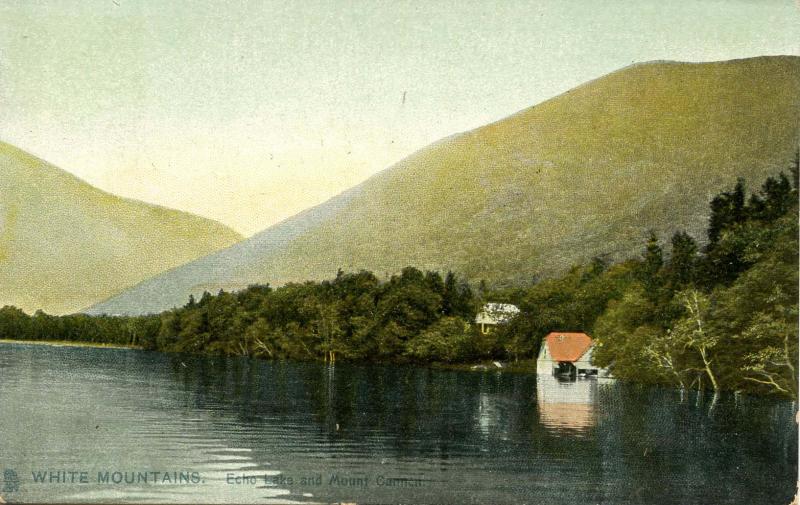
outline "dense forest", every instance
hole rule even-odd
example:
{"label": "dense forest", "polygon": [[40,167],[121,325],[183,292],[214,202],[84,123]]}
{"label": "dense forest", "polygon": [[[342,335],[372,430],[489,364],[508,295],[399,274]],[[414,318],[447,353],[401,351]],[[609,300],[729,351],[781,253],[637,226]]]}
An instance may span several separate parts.
{"label": "dense forest", "polygon": [[[135,345],[158,351],[251,356],[270,359],[341,360],[460,363],[492,359],[525,360],[535,358],[544,335],[553,330],[588,331],[598,341],[594,357],[598,365],[610,367],[617,378],[689,388],[747,391],[797,397],[798,308],[798,159],[788,176],[769,177],[758,190],[749,195],[743,181],[712,199],[707,236],[702,249],[693,237],[678,231],[665,245],[651,232],[640,258],[611,265],[599,258],[575,267],[560,278],[542,280],[527,287],[491,291],[483,283],[473,287],[452,273],[424,272],[410,266],[383,282],[370,272],[338,273],[333,280],[281,286],[255,285],[238,292],[205,293],[198,301],[192,297],[185,306],[152,316],[128,317],[73,315],[57,317],[38,312],[31,316],[14,307],[0,308],[0,339],[61,340]],[[485,301],[515,302],[522,312],[509,323],[485,336],[471,322]]]}

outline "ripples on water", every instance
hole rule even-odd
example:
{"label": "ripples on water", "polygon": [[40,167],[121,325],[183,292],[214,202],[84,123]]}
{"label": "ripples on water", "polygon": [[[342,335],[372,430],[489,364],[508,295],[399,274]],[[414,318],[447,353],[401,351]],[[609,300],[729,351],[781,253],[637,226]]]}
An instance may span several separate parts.
{"label": "ripples on water", "polygon": [[[661,504],[710,503],[789,503],[797,475],[797,439],[791,402],[725,395],[712,407],[711,397],[656,388],[647,388],[594,379],[562,383],[549,376],[441,371],[409,367],[336,365],[271,362],[230,358],[199,358],[138,351],[39,346],[0,344],[0,468],[14,468],[20,476],[20,491],[5,498],[18,501],[254,502],[271,503],[352,501],[360,503],[427,503],[558,504],[562,503]],[[196,485],[142,484],[96,484],[97,472],[196,471],[204,481]],[[34,484],[30,472],[48,470],[86,470],[91,484]],[[260,476],[255,485],[226,483],[228,473]],[[415,487],[377,486],[378,479],[404,478]],[[298,484],[301,477],[311,478],[310,484]],[[341,483],[329,482],[335,474]]]}

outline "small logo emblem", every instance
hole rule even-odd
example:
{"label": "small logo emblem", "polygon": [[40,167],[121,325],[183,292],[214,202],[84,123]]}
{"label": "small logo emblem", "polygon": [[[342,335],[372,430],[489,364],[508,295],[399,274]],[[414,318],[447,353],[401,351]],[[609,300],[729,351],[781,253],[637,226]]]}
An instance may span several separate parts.
{"label": "small logo emblem", "polygon": [[19,491],[19,484],[20,480],[16,471],[12,469],[4,469],[3,474],[3,480],[2,493],[13,493]]}

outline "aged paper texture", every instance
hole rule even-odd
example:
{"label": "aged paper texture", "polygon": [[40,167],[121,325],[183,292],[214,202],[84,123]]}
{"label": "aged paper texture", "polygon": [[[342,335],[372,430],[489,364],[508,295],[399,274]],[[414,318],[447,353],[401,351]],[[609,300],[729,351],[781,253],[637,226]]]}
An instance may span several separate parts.
{"label": "aged paper texture", "polygon": [[733,505],[798,503],[798,167],[800,156],[800,8],[790,0],[293,1],[7,0],[0,3],[0,503],[496,504]]}

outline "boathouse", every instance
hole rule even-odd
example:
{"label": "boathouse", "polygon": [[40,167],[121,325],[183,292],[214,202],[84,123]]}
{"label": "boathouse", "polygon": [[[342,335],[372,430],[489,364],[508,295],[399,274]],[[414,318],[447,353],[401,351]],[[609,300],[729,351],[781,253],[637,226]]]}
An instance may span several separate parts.
{"label": "boathouse", "polygon": [[585,333],[573,332],[551,332],[543,340],[537,360],[537,369],[542,373],[549,371],[554,375],[581,376],[608,376],[608,371],[592,364],[592,353],[594,345],[592,338]]}
{"label": "boathouse", "polygon": [[480,328],[481,333],[486,334],[490,333],[496,326],[507,323],[520,312],[519,308],[513,304],[497,303],[486,303],[476,317],[475,322]]}

